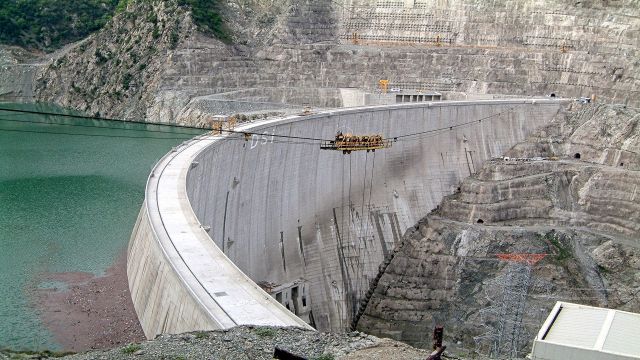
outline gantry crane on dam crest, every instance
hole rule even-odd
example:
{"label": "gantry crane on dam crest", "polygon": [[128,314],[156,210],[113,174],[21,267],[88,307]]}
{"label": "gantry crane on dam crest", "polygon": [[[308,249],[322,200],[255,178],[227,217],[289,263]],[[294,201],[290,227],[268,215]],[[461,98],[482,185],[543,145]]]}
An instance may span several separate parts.
{"label": "gantry crane on dam crest", "polygon": [[345,134],[338,132],[335,137],[335,140],[322,141],[320,148],[324,150],[334,150],[343,151],[343,154],[349,154],[353,151],[366,150],[367,152],[385,148],[390,148],[392,144],[391,140],[384,139],[382,135],[378,134],[368,135],[354,135],[349,133]]}

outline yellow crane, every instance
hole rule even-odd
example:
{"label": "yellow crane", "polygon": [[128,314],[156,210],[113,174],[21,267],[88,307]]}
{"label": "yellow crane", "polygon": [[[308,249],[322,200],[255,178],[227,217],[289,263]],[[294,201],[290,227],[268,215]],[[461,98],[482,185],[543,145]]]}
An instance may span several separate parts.
{"label": "yellow crane", "polygon": [[382,135],[378,134],[370,135],[363,135],[343,134],[341,131],[336,134],[335,140],[324,141],[321,145],[321,149],[326,150],[332,150],[343,151],[343,154],[349,154],[353,151],[357,151],[366,150],[367,152],[379,149],[390,148],[392,144],[391,140],[384,139]]}
{"label": "yellow crane", "polygon": [[389,80],[385,79],[381,79],[380,81],[379,79],[379,86],[381,90],[383,93],[387,93],[388,90]]}

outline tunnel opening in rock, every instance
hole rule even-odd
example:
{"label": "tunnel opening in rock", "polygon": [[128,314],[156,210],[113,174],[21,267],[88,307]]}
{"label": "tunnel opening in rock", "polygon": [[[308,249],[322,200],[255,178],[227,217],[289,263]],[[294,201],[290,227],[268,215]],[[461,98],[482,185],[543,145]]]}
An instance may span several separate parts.
{"label": "tunnel opening in rock", "polygon": [[579,153],[575,153],[574,156],[575,159],[581,159],[581,154]]}
{"label": "tunnel opening in rock", "polygon": [[479,224],[483,224],[484,222],[484,220],[480,218],[478,219],[477,220],[478,225]]}

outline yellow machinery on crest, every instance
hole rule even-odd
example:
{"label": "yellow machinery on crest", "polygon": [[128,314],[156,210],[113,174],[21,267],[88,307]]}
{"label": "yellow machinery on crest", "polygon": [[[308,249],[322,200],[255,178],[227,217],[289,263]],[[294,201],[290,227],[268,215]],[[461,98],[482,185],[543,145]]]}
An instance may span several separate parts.
{"label": "yellow machinery on crest", "polygon": [[385,79],[381,79],[380,81],[379,79],[379,86],[381,90],[383,93],[387,93],[388,90],[389,80]]}
{"label": "yellow machinery on crest", "polygon": [[[223,120],[213,120],[211,123],[211,127],[212,129],[211,134],[214,135],[221,135],[224,129],[233,131],[237,123],[237,119],[235,116],[231,116]],[[221,118],[223,117],[218,117]]]}

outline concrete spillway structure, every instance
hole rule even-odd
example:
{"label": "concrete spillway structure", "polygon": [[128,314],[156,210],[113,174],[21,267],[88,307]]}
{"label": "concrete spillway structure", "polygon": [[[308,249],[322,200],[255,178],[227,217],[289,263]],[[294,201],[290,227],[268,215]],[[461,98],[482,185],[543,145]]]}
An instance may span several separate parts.
{"label": "concrete spillway structure", "polygon": [[[479,168],[485,160],[497,156],[557,115],[565,101],[536,99],[492,101],[421,103],[336,110],[307,116],[296,116],[247,125],[238,129],[258,133],[247,140],[241,134],[203,137],[182,145],[160,161],[149,178],[145,201],[132,236],[128,257],[128,273],[133,302],[147,337],[167,332],[231,327],[238,324],[311,325],[320,330],[342,330],[348,327],[372,281],[378,274],[378,267],[401,239],[403,233],[436,206],[444,196],[455,192],[459,182]],[[318,142],[310,138],[332,139],[338,131],[357,134],[382,134],[387,138],[398,137],[391,148],[370,153],[356,152],[346,155],[338,151],[321,150]],[[281,138],[273,135],[286,135],[297,138]]]}

